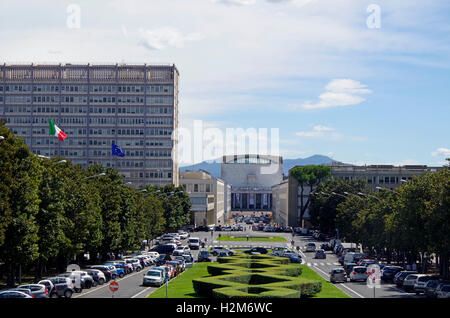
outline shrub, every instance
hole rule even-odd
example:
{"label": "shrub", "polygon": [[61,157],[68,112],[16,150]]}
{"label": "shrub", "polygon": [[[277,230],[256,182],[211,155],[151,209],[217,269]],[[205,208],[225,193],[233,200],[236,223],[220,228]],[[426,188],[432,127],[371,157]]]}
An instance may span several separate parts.
{"label": "shrub", "polygon": [[218,258],[219,264],[210,264],[207,269],[212,276],[193,280],[193,286],[198,296],[228,298],[272,297],[291,298],[309,297],[321,291],[321,282],[308,280],[301,277],[301,267],[288,265],[289,260],[286,258],[281,258],[268,255],[244,255],[230,257]]}

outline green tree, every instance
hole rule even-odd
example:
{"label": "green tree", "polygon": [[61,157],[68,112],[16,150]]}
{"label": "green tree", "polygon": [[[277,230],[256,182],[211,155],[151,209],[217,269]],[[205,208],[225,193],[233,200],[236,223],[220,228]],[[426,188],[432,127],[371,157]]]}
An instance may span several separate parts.
{"label": "green tree", "polygon": [[[293,168],[289,171],[289,174],[298,181],[299,186],[300,190],[300,204],[299,225],[303,227],[303,217],[310,204],[311,194],[313,192],[313,188],[319,184],[323,180],[331,175],[331,167],[322,165],[308,165],[306,166],[297,166]],[[304,196],[304,192],[307,187],[309,187],[309,195],[305,202]]]}
{"label": "green tree", "polygon": [[[309,212],[312,224],[323,232],[330,235],[335,234],[336,227],[340,230],[336,223],[337,209],[338,205],[344,202],[347,198],[345,192],[355,195],[359,193],[369,193],[371,189],[364,180],[352,180],[348,181],[336,178],[332,178],[322,182],[317,186],[312,197]],[[341,238],[343,233],[338,233]]]}
{"label": "green tree", "polygon": [[0,258],[5,264],[9,272],[8,285],[13,286],[15,282],[15,277],[16,266],[19,265],[19,284],[21,281],[21,270],[23,265],[31,264],[38,256],[38,226],[36,221],[36,217],[39,210],[39,201],[38,190],[42,171],[37,158],[24,143],[22,138],[15,137],[8,128],[4,127],[4,120],[0,126],[0,133],[4,138],[0,143],[0,162],[2,182],[2,188],[5,192],[2,195],[2,203],[0,206],[0,213],[2,217],[1,224],[1,231],[2,243],[0,247]]}

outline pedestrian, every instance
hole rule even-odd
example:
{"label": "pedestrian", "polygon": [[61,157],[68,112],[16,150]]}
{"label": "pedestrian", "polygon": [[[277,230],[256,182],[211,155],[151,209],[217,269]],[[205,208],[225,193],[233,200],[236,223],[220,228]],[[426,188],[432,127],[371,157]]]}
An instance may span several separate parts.
{"label": "pedestrian", "polygon": [[409,271],[411,270],[411,265],[409,264],[406,265],[406,270]]}
{"label": "pedestrian", "polygon": [[247,241],[249,241],[249,236],[247,234],[246,237]]}

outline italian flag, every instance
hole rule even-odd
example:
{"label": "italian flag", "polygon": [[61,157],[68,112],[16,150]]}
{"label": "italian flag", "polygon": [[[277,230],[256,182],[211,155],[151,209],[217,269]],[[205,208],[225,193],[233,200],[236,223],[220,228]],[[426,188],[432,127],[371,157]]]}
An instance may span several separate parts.
{"label": "italian flag", "polygon": [[54,124],[53,120],[49,120],[49,125],[50,129],[49,130],[49,134],[52,136],[57,136],[60,141],[64,141],[64,140],[67,136],[67,134],[62,131],[59,127]]}

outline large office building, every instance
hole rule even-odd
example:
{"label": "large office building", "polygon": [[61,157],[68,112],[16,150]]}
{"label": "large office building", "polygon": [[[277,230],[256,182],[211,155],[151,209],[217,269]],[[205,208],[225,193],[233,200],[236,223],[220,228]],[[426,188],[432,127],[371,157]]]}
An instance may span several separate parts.
{"label": "large office building", "polygon": [[[75,164],[89,165],[99,163],[106,167],[113,167],[125,176],[125,180],[136,186],[147,184],[160,185],[171,183],[178,185],[177,144],[177,137],[171,135],[178,128],[178,83],[179,73],[175,65],[130,65],[126,64],[104,65],[74,65],[70,64],[48,65],[12,65],[2,64],[0,68],[0,117],[6,118],[8,127],[17,135],[24,138],[25,143],[30,146],[31,151],[39,155],[64,157],[69,159]],[[49,123],[50,119],[69,136],[62,142],[49,134]],[[112,142],[121,147],[125,152],[125,157],[111,156]]]}
{"label": "large office building", "polygon": [[283,161],[281,156],[259,155],[245,154],[247,155],[241,155],[223,156],[221,168],[221,177],[227,184],[231,184],[231,210],[236,211],[272,211],[272,186],[280,183],[283,179]]}
{"label": "large office building", "polygon": [[[353,180],[364,180],[372,187],[374,191],[393,190],[400,185],[413,179],[414,176],[421,176],[427,173],[434,173],[444,168],[442,167],[429,167],[425,165],[407,165],[403,166],[385,165],[374,165],[358,166],[338,164],[331,165],[331,178],[337,178],[348,181]],[[305,211],[303,219],[303,224],[299,224],[301,192],[298,181],[294,178],[290,174],[286,179],[272,187],[272,191],[273,203],[272,210],[275,221],[283,225],[310,227],[309,218],[310,218],[309,211]],[[310,193],[309,187],[305,187],[303,195],[303,201],[306,202]]]}

